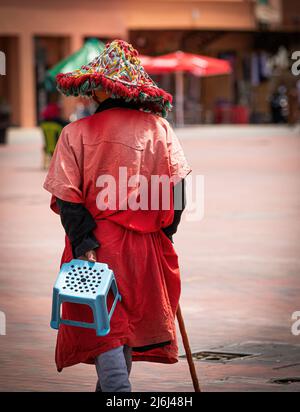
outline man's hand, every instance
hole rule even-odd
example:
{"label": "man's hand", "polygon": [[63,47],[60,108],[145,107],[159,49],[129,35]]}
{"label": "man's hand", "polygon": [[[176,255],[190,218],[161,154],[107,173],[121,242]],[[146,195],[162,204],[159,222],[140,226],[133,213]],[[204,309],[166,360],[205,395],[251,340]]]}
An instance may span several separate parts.
{"label": "man's hand", "polygon": [[87,251],[84,255],[79,257],[79,259],[84,260],[86,260],[92,262],[96,262],[97,257],[96,256],[96,251],[94,250],[89,250],[91,251]]}

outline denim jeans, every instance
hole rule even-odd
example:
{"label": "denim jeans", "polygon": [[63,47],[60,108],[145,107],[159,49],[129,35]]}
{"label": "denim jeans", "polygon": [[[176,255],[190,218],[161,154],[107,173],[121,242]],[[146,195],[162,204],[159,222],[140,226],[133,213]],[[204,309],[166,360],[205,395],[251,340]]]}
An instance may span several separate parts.
{"label": "denim jeans", "polygon": [[98,376],[98,380],[96,388],[96,392],[131,392],[131,385],[129,381],[129,377],[132,363],[131,348],[126,345],[124,345],[105,352],[95,358],[95,364]]}

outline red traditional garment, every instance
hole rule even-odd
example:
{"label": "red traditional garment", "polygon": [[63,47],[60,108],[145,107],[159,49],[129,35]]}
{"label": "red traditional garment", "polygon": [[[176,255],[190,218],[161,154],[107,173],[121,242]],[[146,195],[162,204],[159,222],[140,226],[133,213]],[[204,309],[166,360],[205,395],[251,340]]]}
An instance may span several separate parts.
{"label": "red traditional garment", "polygon": [[[97,261],[104,262],[114,271],[122,300],[117,306],[111,320],[111,331],[106,337],[97,337],[95,330],[61,325],[58,334],[56,352],[56,362],[58,370],[79,363],[94,363],[94,358],[104,352],[124,344],[136,348],[171,341],[168,345],[142,352],[133,351],[133,360],[173,363],[177,361],[178,352],[174,322],[180,294],[180,278],[177,255],[171,242],[161,229],[171,224],[174,212],[172,202],[169,210],[120,210],[119,206],[127,200],[131,193],[117,195],[117,209],[99,210],[96,202],[104,188],[97,186],[99,176],[112,175],[119,184],[119,166],[127,167],[128,177],[136,175],[144,175],[149,182],[152,175],[165,175],[179,179],[184,178],[190,171],[179,142],[167,121],[156,115],[126,108],[112,108],[70,124],[64,128],[58,142],[44,186],[52,194],[51,207],[57,213],[56,198],[76,203],[83,203],[93,216],[97,224],[94,234],[101,245],[97,250]],[[63,318],[92,322],[92,312],[87,306],[68,303],[63,303]],[[70,261],[73,257],[70,243],[67,237],[62,263]]]}

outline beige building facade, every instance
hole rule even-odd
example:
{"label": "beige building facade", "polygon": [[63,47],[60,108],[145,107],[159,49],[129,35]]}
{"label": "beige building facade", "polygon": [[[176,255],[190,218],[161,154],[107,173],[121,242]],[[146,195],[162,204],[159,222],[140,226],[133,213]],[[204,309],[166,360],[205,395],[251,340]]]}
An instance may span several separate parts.
{"label": "beige building facade", "polygon": [[[259,28],[255,12],[256,2],[251,0],[208,0],[204,1],[198,0],[112,0],[108,1],[94,0],[25,0],[1,0],[0,7],[0,50],[5,51],[7,70],[5,76],[0,76],[0,96],[8,102],[11,107],[11,120],[13,124],[28,127],[36,125],[37,119],[37,86],[39,75],[36,68],[37,42],[46,44],[48,49],[47,64],[51,66],[67,55],[79,49],[87,37],[95,37],[105,40],[114,38],[135,39],[134,34],[141,30],[158,32],[171,31],[218,31],[229,32],[241,31],[254,32]],[[284,1],[287,18],[286,22],[281,0],[270,0],[273,5],[280,14],[280,27],[286,30],[294,30],[297,23],[295,16],[300,15],[299,4],[297,8],[297,13],[291,13],[293,5],[291,0]]]}

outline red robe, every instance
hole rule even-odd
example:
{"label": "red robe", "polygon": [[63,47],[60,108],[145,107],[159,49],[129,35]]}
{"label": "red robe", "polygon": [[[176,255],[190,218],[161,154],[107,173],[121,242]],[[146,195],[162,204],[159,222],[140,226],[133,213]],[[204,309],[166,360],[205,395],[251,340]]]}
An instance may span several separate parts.
{"label": "red robe", "polygon": [[[111,331],[106,337],[97,337],[94,329],[88,329],[61,325],[58,333],[56,351],[56,362],[58,370],[79,363],[94,363],[94,358],[105,351],[125,344],[131,347],[141,347],[171,341],[168,345],[142,352],[133,351],[133,360],[137,360],[170,363],[177,362],[178,354],[175,327],[175,316],[180,294],[180,277],[177,256],[172,244],[161,229],[172,223],[174,211],[172,200],[169,210],[124,210],[119,206],[128,200],[129,192],[125,195],[117,192],[117,210],[110,205],[107,210],[99,210],[97,203],[98,196],[104,188],[98,187],[97,180],[99,176],[112,175],[119,184],[119,166],[126,167],[128,176],[143,175],[150,181],[151,175],[166,175],[178,179],[184,178],[190,171],[178,139],[166,120],[156,115],[126,108],[112,108],[72,123],[64,128],[60,137],[43,187],[52,193],[51,208],[57,213],[56,198],[76,203],[83,203],[93,216],[97,225],[94,234],[101,245],[97,250],[97,261],[104,262],[114,271],[122,301],[118,303],[111,320]],[[92,311],[87,306],[68,303],[64,303],[62,312],[63,318],[92,322]],[[73,258],[70,242],[67,237],[61,263],[68,262]]]}

